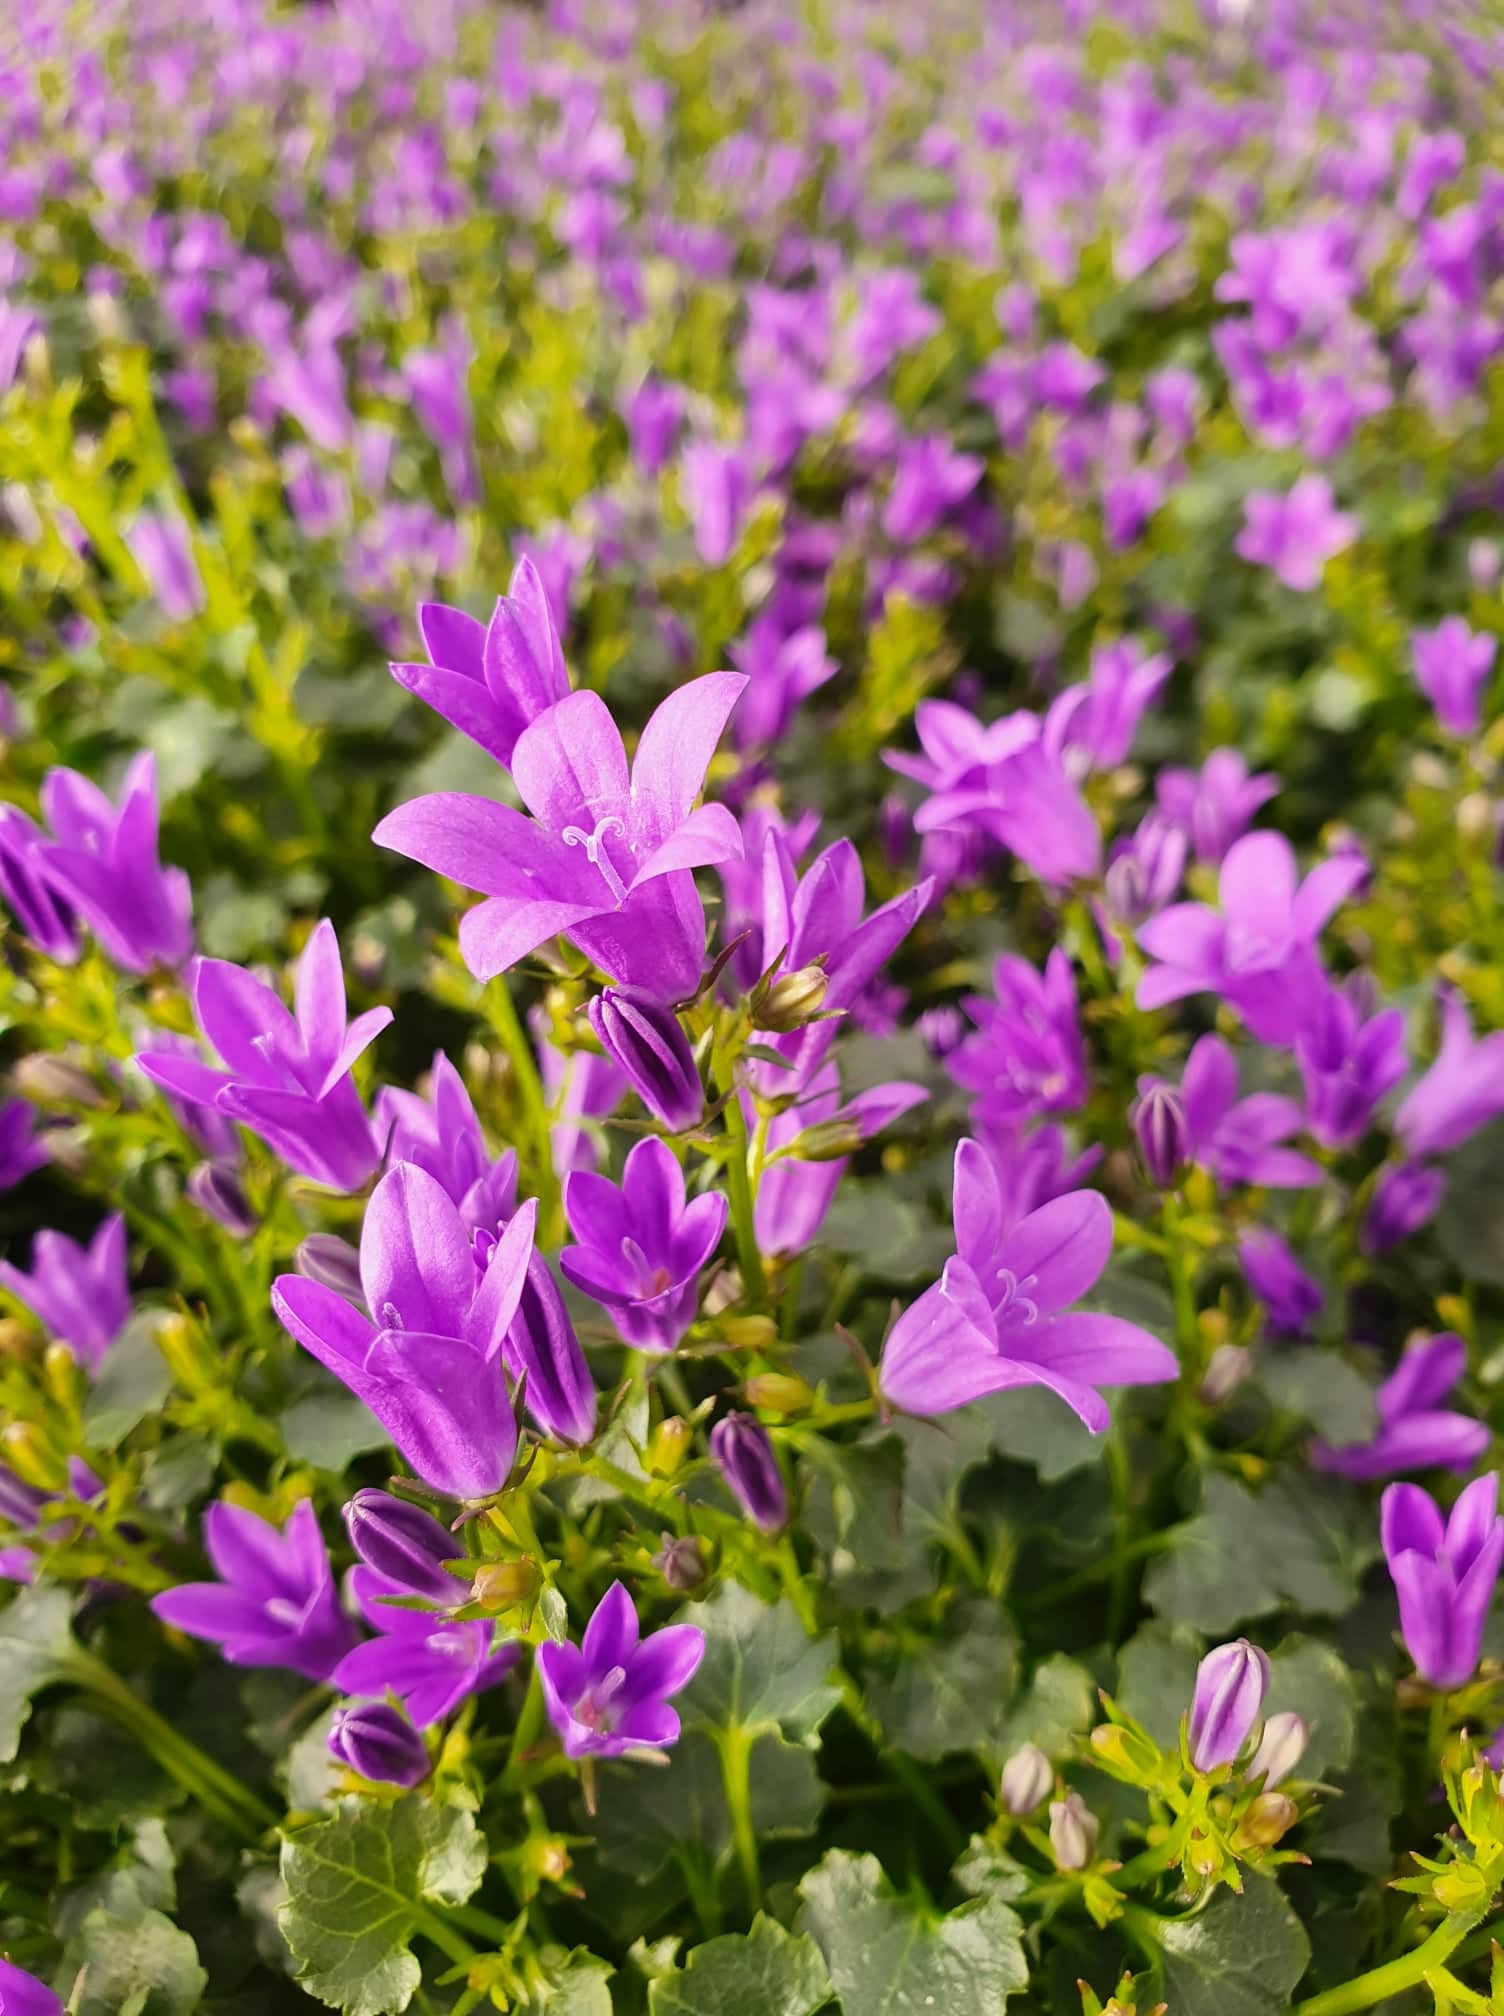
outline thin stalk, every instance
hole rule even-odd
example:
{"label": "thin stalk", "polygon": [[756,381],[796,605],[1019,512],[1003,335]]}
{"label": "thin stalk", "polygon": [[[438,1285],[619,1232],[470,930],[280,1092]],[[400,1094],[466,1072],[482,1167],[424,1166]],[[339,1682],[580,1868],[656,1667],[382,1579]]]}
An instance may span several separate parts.
{"label": "thin stalk", "polygon": [[514,1728],[501,1781],[502,1790],[510,1789],[523,1767],[523,1761],[534,1746],[541,1732],[546,1713],[544,1698],[537,1663],[535,1657],[525,1699]]}
{"label": "thin stalk", "polygon": [[749,1911],[755,1915],[762,1903],[762,1884],[759,1852],[751,1810],[750,1771],[752,1739],[740,1725],[734,1723],[717,1737],[724,1784],[736,1855],[746,1893]]}
{"label": "thin stalk", "polygon": [[1449,1916],[1421,1946],[1340,1986],[1296,2004],[1293,2016],[1347,2016],[1385,2001],[1422,1982],[1427,1972],[1444,1964],[1487,1913],[1482,1909]]}
{"label": "thin stalk", "polygon": [[759,1307],[765,1299],[766,1285],[755,1229],[755,1205],[749,1172],[749,1144],[745,1118],[737,1093],[732,1087],[723,1114],[729,1150],[727,1161],[728,1191],[744,1295],[750,1307]]}

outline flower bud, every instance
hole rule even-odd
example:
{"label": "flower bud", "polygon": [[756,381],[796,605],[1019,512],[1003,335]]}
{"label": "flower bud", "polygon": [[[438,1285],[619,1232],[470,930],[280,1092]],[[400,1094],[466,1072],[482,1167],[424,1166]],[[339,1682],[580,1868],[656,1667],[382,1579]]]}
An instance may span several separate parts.
{"label": "flower bud", "polygon": [[1384,1167],[1376,1184],[1359,1240],[1365,1254],[1379,1254],[1402,1242],[1428,1223],[1438,1210],[1447,1180],[1441,1171],[1416,1161]]}
{"label": "flower bud", "polygon": [[260,1221],[250,1205],[236,1165],[227,1159],[214,1159],[199,1164],[191,1171],[185,1186],[187,1196],[196,1206],[233,1235],[247,1238],[256,1231]]}
{"label": "flower bud", "polygon": [[696,1536],[677,1536],[666,1533],[661,1536],[662,1544],[658,1553],[652,1557],[653,1563],[669,1587],[679,1593],[690,1594],[701,1588],[708,1577],[708,1565],[702,1543]]}
{"label": "flower bud", "polygon": [[692,1444],[693,1430],[688,1422],[676,1415],[662,1420],[652,1432],[646,1450],[647,1467],[651,1475],[665,1478],[673,1476],[681,1466]]}
{"label": "flower bud", "polygon": [[1071,1790],[1064,1800],[1050,1802],[1049,1841],[1058,1868],[1064,1871],[1085,1869],[1093,1859],[1100,1830],[1100,1821],[1086,1806],[1078,1793]]}
{"label": "flower bud", "polygon": [[1243,1746],[1259,1716],[1270,1678],[1268,1656],[1243,1638],[1209,1652],[1198,1667],[1189,1722],[1189,1751],[1194,1769],[1204,1773],[1232,1762]]}
{"label": "flower bud", "polygon": [[812,964],[768,981],[760,981],[751,994],[749,1005],[752,1024],[758,1030],[779,1034],[792,1033],[806,1026],[819,1015],[828,989],[828,979],[821,966]]}
{"label": "flower bud", "polygon": [[1036,1744],[1026,1743],[1010,1756],[1001,1773],[999,1792],[1000,1802],[1011,1816],[1022,1817],[1033,1812],[1043,1803],[1053,1784],[1053,1769],[1047,1756]]}
{"label": "flower bud", "polygon": [[842,1160],[861,1147],[865,1138],[859,1123],[853,1119],[835,1119],[817,1123],[799,1133],[788,1147],[789,1160],[812,1163]]}
{"label": "flower bud", "polygon": [[53,1053],[32,1053],[19,1060],[11,1075],[18,1089],[37,1102],[46,1105],[73,1105],[97,1110],[108,1103],[95,1079],[77,1063],[66,1056]]}
{"label": "flower bud", "polygon": [[421,1508],[376,1488],[360,1489],[345,1507],[343,1515],[352,1545],[363,1563],[401,1586],[407,1592],[453,1605],[459,1601],[461,1584],[444,1570],[444,1563],[462,1558],[463,1550],[442,1523]]}
{"label": "flower bud", "polygon": [[298,1273],[345,1296],[363,1310],[365,1306],[360,1274],[358,1251],[348,1242],[334,1234],[312,1234],[301,1242],[294,1255],[294,1265]]}
{"label": "flower bud", "polygon": [[527,1556],[515,1560],[484,1563],[477,1568],[471,1587],[471,1600],[494,1612],[530,1602],[542,1584],[536,1564]]}
{"label": "flower bud", "polygon": [[787,1494],[771,1441],[763,1427],[749,1414],[732,1413],[723,1418],[712,1431],[709,1443],[728,1485],[749,1518],[764,1531],[773,1532],[783,1528],[788,1518]]}
{"label": "flower bud", "polygon": [[1198,1397],[1203,1404],[1212,1407],[1219,1406],[1246,1380],[1252,1368],[1252,1355],[1246,1347],[1225,1343],[1213,1350],[1198,1390]]}
{"label": "flower bud", "polygon": [[88,1390],[88,1381],[71,1346],[59,1339],[51,1341],[46,1347],[43,1358],[43,1378],[49,1394],[60,1406],[72,1410],[80,1409]]}
{"label": "flower bud", "polygon": [[1265,1791],[1271,1791],[1288,1777],[1300,1762],[1309,1741],[1310,1729],[1304,1718],[1294,1711],[1281,1711],[1267,1719],[1258,1746],[1245,1774],[1250,1781],[1262,1777]]}
{"label": "flower bud", "polygon": [[1255,1798],[1240,1819],[1233,1836],[1233,1847],[1238,1850],[1273,1847],[1299,1820],[1299,1810],[1295,1802],[1283,1793],[1266,1791]]}
{"label": "flower bud", "polygon": [[1191,1160],[1192,1144],[1188,1119],[1182,1095],[1173,1087],[1157,1082],[1150,1085],[1133,1108],[1131,1119],[1141,1158],[1150,1182],[1160,1189],[1169,1189]]}
{"label": "flower bud", "polygon": [[54,1450],[35,1423],[15,1421],[8,1424],[0,1433],[0,1453],[11,1468],[24,1482],[44,1491],[57,1492],[66,1487],[66,1465],[63,1458]]}
{"label": "flower bud", "polygon": [[725,1317],[718,1325],[719,1334],[732,1350],[765,1350],[776,1341],[778,1333],[776,1324],[768,1316],[752,1314]]}
{"label": "flower bud", "polygon": [[743,1390],[749,1404],[778,1414],[791,1415],[807,1410],[814,1397],[813,1391],[801,1377],[779,1373],[755,1374],[745,1382]]}
{"label": "flower bud", "polygon": [[696,1126],[703,1117],[704,1101],[700,1077],[688,1039],[675,1011],[641,988],[607,988],[590,1003],[587,1011],[590,1024],[607,1055],[618,1065],[651,1113],[664,1125],[675,1132]]}
{"label": "flower bud", "polygon": [[338,1762],[368,1781],[414,1787],[428,1775],[431,1764],[421,1735],[398,1709],[383,1703],[363,1703],[337,1713],[327,1740],[328,1751]]}

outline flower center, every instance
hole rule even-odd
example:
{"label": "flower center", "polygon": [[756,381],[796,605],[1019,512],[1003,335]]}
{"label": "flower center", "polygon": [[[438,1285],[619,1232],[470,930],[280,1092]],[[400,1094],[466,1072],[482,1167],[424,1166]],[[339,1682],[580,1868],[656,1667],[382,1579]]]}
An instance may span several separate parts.
{"label": "flower center", "polygon": [[626,1669],[619,1665],[609,1670],[604,1676],[583,1692],[573,1710],[575,1719],[588,1728],[597,1731],[608,1731],[614,1728],[621,1711],[616,1699],[626,1681]]}
{"label": "flower center", "polygon": [[1036,1302],[1026,1293],[1037,1286],[1037,1275],[1031,1274],[1020,1279],[1010,1270],[1001,1267],[995,1275],[995,1293],[998,1297],[993,1306],[995,1320],[1011,1327],[1026,1327],[1038,1321],[1039,1310]]}
{"label": "flower center", "polygon": [[564,828],[561,837],[566,845],[584,847],[591,863],[599,870],[616,904],[620,905],[625,900],[626,888],[605,850],[605,837],[611,833],[623,836],[626,829],[620,816],[608,814],[602,816],[588,835],[581,827],[571,825]]}
{"label": "flower center", "polygon": [[636,1240],[628,1236],[622,1240],[622,1254],[635,1273],[639,1295],[644,1299],[650,1299],[664,1292],[673,1285],[673,1276],[669,1268],[663,1265],[653,1266]]}

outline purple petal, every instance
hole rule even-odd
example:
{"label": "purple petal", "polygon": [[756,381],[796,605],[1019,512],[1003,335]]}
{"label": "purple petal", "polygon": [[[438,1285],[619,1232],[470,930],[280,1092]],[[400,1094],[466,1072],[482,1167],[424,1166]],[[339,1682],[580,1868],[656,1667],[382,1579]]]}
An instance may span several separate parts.
{"label": "purple petal", "polygon": [[583,1658],[594,1675],[607,1672],[616,1666],[628,1666],[638,1648],[639,1626],[635,1608],[625,1586],[618,1581],[613,1583],[601,1600],[586,1628],[581,1644]]}
{"label": "purple petal", "polygon": [[[1070,1305],[1097,1281],[1110,1256],[1113,1242],[1112,1212],[1100,1193],[1088,1190],[1069,1193],[1044,1204],[1004,1235],[995,1252],[994,1268],[1011,1272],[1025,1294],[1046,1314]],[[1032,1276],[1033,1286],[1023,1287]]]}
{"label": "purple petal", "polygon": [[[383,1328],[402,1328],[460,1338],[478,1283],[470,1237],[452,1201],[437,1180],[412,1164],[398,1164],[379,1181],[368,1204],[361,1237],[361,1275],[366,1304]],[[398,1312],[400,1322],[383,1313],[390,1308]]]}
{"label": "purple petal", "polygon": [[619,814],[628,794],[627,762],[620,732],[600,695],[584,690],[567,696],[538,716],[520,735],[512,754],[512,777],[529,811],[550,833],[559,834],[573,823],[592,833],[602,815]]}
{"label": "purple petal", "polygon": [[723,805],[710,802],[691,812],[661,843],[652,848],[632,878],[628,890],[635,890],[648,881],[675,872],[740,859],[744,850],[741,829],[734,815]]}
{"label": "purple petal", "polygon": [[656,709],[643,730],[632,765],[631,791],[640,844],[649,850],[661,844],[685,820],[704,783],[705,776],[729,715],[749,681],[744,675],[718,671],[690,681],[673,692]]}

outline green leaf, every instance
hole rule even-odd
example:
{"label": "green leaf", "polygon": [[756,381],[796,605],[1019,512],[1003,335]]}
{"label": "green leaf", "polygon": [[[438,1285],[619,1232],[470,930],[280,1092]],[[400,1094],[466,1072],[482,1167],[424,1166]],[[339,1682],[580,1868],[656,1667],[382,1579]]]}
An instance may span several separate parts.
{"label": "green leaf", "polygon": [[113,1449],[147,1416],[159,1410],[172,1389],[172,1374],[155,1340],[166,1313],[159,1310],[135,1314],[111,1347],[91,1387],[83,1419],[84,1438],[91,1447]]}
{"label": "green leaf", "polygon": [[891,1744],[917,1758],[934,1762],[952,1753],[996,1746],[1006,1721],[1005,1707],[1013,1687],[1017,1642],[1001,1611],[983,1599],[955,1605],[942,1638],[920,1640],[904,1655],[890,1679],[868,1679],[867,1701]]}
{"label": "green leaf", "polygon": [[1029,1870],[996,1844],[980,1836],[974,1835],[951,1871],[952,1878],[960,1889],[973,1898],[991,1896],[1011,1903],[1028,1892],[1032,1880]]}
{"label": "green leaf", "polygon": [[162,1913],[127,1901],[119,1912],[98,1907],[87,1914],[65,1946],[61,1971],[66,1979],[82,1970],[84,1981],[76,2016],[186,2016],[198,2007],[208,1981],[193,1939]]}
{"label": "green leaf", "polygon": [[41,1585],[22,1589],[0,1615],[0,1762],[7,1763],[15,1758],[33,1694],[63,1676],[70,1654],[77,1650],[71,1632],[72,1600],[67,1590]]}
{"label": "green leaf", "polygon": [[1326,1440],[1337,1446],[1371,1441],[1379,1419],[1373,1388],[1338,1352],[1298,1345],[1273,1357],[1260,1370],[1260,1383],[1272,1404],[1314,1426]]}
{"label": "green leaf", "polygon": [[[682,1850],[692,1850],[714,1866],[728,1856],[733,1841],[720,1752],[709,1733],[689,1729],[670,1753],[668,1765],[652,1769],[636,1766],[602,1773],[594,1831],[599,1858],[608,1866],[641,1882],[649,1881]],[[808,1834],[817,1827],[825,1793],[811,1751],[768,1730],[754,1737],[749,1774],[753,1829],[762,1840]]]}
{"label": "green leaf", "polygon": [[282,1416],[281,1425],[287,1452],[295,1461],[309,1463],[332,1472],[341,1472],[355,1456],[386,1447],[389,1439],[361,1400],[342,1389],[308,1392],[293,1403]]}
{"label": "green leaf", "polygon": [[849,2016],[995,2016],[1010,1994],[1027,1986],[1028,1975],[1017,1914],[1001,1899],[986,1896],[942,1917],[922,1912],[892,1891],[875,1856],[833,1851],[798,1886],[804,1905],[797,1928],[812,1935],[824,1955],[832,1981]]}
{"label": "green leaf", "polygon": [[152,1817],[139,1823],[126,1850],[115,1864],[69,1892],[54,1915],[53,1930],[62,1941],[74,1935],[92,1912],[101,1911],[107,1916],[128,1917],[150,1910],[171,1911],[176,1903],[175,1858],[162,1820]]}
{"label": "green leaf", "polygon": [[410,1797],[387,1807],[348,1803],[331,1819],[284,1838],[280,1869],[289,1894],[280,1914],[282,1931],[298,1964],[296,1977],[310,1994],[351,2016],[389,2016],[406,2009],[421,1980],[421,1968],[409,1949],[412,1938],[433,1919],[429,1906],[464,1902],[478,1886],[486,1867],[486,1844],[469,1813]]}
{"label": "green leaf", "polygon": [[1325,1779],[1350,1764],[1354,1748],[1358,1706],[1354,1676],[1346,1661],[1328,1644],[1296,1636],[1286,1641],[1271,1657],[1271,1679],[1264,1706],[1264,1716],[1291,1709],[1304,1716],[1311,1734],[1296,1774],[1303,1779]]}
{"label": "green leaf", "polygon": [[1053,1758],[1067,1750],[1073,1737],[1088,1730],[1097,1714],[1096,1690],[1091,1677],[1081,1665],[1064,1654],[1052,1654],[1037,1666],[1027,1685],[1007,1712],[993,1747],[992,1760],[999,1769],[1010,1753],[1029,1741]]}
{"label": "green leaf", "polygon": [[608,1984],[615,1970],[607,1963],[582,1948],[569,1951],[556,1947],[547,1947],[533,1960],[527,1991],[509,2004],[517,2016],[612,2016],[612,1995]]}
{"label": "green leaf", "polygon": [[1115,1698],[1122,1709],[1138,1721],[1156,1742],[1166,1749],[1176,1743],[1181,1721],[1191,1704],[1195,1675],[1204,1647],[1201,1637],[1187,1627],[1152,1621],[1141,1628],[1120,1650]]}
{"label": "green leaf", "polygon": [[993,1447],[999,1454],[1032,1465],[1044,1482],[1053,1482],[1082,1468],[1103,1462],[1104,1439],[1093,1435],[1063,1401],[1042,1389],[1010,1389],[978,1404],[977,1410],[990,1424]]}
{"label": "green leaf", "polygon": [[653,1982],[649,1991],[649,2016],[813,2016],[831,2000],[830,1980],[818,1948],[807,1934],[794,1935],[759,1913],[748,1933],[718,1937],[694,1949],[688,1956],[684,1971]]}
{"label": "green leaf", "polygon": [[1226,1476],[1211,1474],[1205,1478],[1201,1512],[1173,1530],[1174,1545],[1151,1564],[1144,1581],[1144,1598],[1163,1620],[1190,1624],[1209,1633],[1224,1633],[1241,1622],[1284,1608],[1319,1616],[1341,1615],[1356,1601],[1358,1577],[1377,1552],[1374,1524],[1354,1497],[1328,1478],[1293,1474],[1277,1478],[1257,1495]]}
{"label": "green leaf", "polygon": [[706,1652],[697,1673],[678,1703],[685,1726],[714,1730],[780,1728],[795,1741],[814,1743],[820,1725],[839,1701],[839,1692],[826,1679],[839,1655],[833,1635],[810,1639],[790,1603],[765,1604],[739,1585],[727,1582],[705,1603],[686,1606],[681,1619],[705,1632]]}
{"label": "green leaf", "polygon": [[1286,2016],[1293,1991],[1310,1961],[1310,1944],[1303,1926],[1270,1877],[1250,1872],[1242,1896],[1225,1891],[1199,1917],[1165,1922],[1161,1930],[1163,1994],[1175,2016]]}

